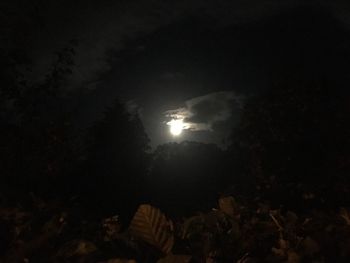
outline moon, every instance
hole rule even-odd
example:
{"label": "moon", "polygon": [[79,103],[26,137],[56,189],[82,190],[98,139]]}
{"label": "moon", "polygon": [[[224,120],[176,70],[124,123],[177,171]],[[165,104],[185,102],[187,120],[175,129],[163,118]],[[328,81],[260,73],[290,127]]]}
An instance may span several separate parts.
{"label": "moon", "polygon": [[174,120],[176,119],[173,120],[168,123],[170,127],[170,132],[173,136],[177,136],[181,135],[182,132],[184,128],[184,124],[182,120]]}

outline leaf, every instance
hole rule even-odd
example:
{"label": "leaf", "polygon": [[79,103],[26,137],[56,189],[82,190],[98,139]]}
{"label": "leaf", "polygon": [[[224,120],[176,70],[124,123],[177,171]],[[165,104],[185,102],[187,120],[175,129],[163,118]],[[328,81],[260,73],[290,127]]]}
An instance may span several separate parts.
{"label": "leaf", "polygon": [[169,255],[165,257],[158,260],[157,263],[186,263],[190,262],[191,258],[191,256],[187,255],[175,255],[169,254]]}
{"label": "leaf", "polygon": [[59,258],[70,258],[76,256],[80,256],[87,255],[96,251],[97,250],[96,246],[92,243],[88,241],[84,240],[72,240],[63,245],[59,250],[56,256]]}
{"label": "leaf", "polygon": [[131,260],[127,259],[109,259],[108,261],[102,262],[98,262],[101,263],[136,263],[136,261],[132,259]]}
{"label": "leaf", "polygon": [[306,255],[313,255],[319,252],[320,250],[320,248],[318,244],[315,240],[308,236],[303,240],[301,244],[304,250]]}
{"label": "leaf", "polygon": [[231,196],[227,196],[229,197],[223,197],[219,199],[219,207],[222,212],[232,217],[234,217],[237,213],[237,205],[235,199]]}
{"label": "leaf", "polygon": [[287,263],[300,263],[300,257],[296,252],[292,251],[288,251],[288,256]]}
{"label": "leaf", "polygon": [[119,216],[114,216],[104,219],[102,222],[103,236],[103,240],[106,241],[110,241],[116,238],[120,232],[121,226],[119,219]]}
{"label": "leaf", "polygon": [[279,248],[272,247],[272,252],[277,256],[282,258],[286,256],[284,255],[287,255],[289,250],[289,242],[285,240],[282,238],[281,238],[278,240]]}
{"label": "leaf", "polygon": [[149,205],[143,204],[145,205],[140,205],[131,222],[130,227],[131,234],[140,239],[154,246],[166,254],[170,252],[173,246],[174,242],[174,237],[172,231],[171,232],[172,225],[171,221],[168,221],[164,214],[160,212],[160,210]]}
{"label": "leaf", "polygon": [[196,227],[201,227],[204,221],[204,218],[201,216],[194,216],[185,220],[185,221],[183,224],[183,230],[181,235],[182,239],[189,238],[191,234],[192,230],[192,226],[194,223]]}
{"label": "leaf", "polygon": [[348,226],[349,224],[350,226],[350,214],[347,209],[343,208],[341,208],[340,211],[340,216],[344,219]]}
{"label": "leaf", "polygon": [[243,257],[236,262],[237,263],[254,263],[259,262],[253,258],[250,257],[248,253],[246,253]]}

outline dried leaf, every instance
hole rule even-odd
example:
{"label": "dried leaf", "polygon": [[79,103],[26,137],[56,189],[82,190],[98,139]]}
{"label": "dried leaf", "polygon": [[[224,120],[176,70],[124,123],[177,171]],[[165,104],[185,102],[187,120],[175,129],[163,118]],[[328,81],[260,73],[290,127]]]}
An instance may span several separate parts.
{"label": "dried leaf", "polygon": [[313,255],[319,252],[320,248],[317,242],[310,237],[308,235],[302,242],[302,244],[301,244],[305,252],[305,254],[309,255]]}
{"label": "dried leaf", "polygon": [[116,238],[117,237],[119,232],[120,232],[121,226],[119,220],[119,216],[114,216],[105,219],[102,221],[103,235],[103,240],[106,241],[110,241]]}
{"label": "dried leaf", "polygon": [[110,260],[103,262],[99,262],[102,263],[136,263],[136,261],[132,259],[131,260],[127,259],[108,259]]}
{"label": "dried leaf", "polygon": [[92,243],[88,241],[84,240],[72,240],[64,245],[58,252],[56,256],[60,258],[70,258],[76,256],[82,256],[87,255],[96,251],[97,250],[96,246]]}
{"label": "dried leaf", "polygon": [[350,214],[347,209],[343,208],[341,208],[340,211],[340,216],[346,221],[347,225],[350,225]]}
{"label": "dried leaf", "polygon": [[269,212],[271,213],[269,214],[271,218],[277,227],[279,231],[282,231],[283,229],[282,225],[281,225],[274,215],[273,212]]}
{"label": "dried leaf", "polygon": [[273,247],[272,247],[271,251],[277,256],[283,258],[285,255],[285,251],[282,249],[277,248]]}
{"label": "dried leaf", "polygon": [[133,235],[138,238],[154,246],[166,254],[170,252],[173,246],[174,242],[174,237],[171,231],[172,225],[171,221],[168,221],[166,217],[161,213],[159,209],[155,208],[150,205],[140,205],[130,225],[130,230]]}
{"label": "dried leaf", "polygon": [[187,255],[174,255],[170,254],[165,257],[158,260],[157,263],[186,263],[190,262],[191,258],[191,256]]}
{"label": "dried leaf", "polygon": [[237,213],[237,205],[235,199],[231,196],[227,196],[229,197],[223,197],[219,199],[219,207],[222,212],[232,217],[234,217]]}
{"label": "dried leaf", "polygon": [[287,263],[299,263],[301,261],[300,258],[300,257],[296,252],[292,251],[288,251],[288,258]]}

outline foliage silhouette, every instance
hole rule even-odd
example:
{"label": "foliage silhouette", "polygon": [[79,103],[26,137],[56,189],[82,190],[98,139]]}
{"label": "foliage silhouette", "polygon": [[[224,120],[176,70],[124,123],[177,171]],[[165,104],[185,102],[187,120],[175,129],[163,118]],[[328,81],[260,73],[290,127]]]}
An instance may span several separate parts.
{"label": "foliage silhouette", "polygon": [[149,163],[149,156],[148,152],[149,146],[149,140],[145,132],[141,121],[137,115],[130,114],[120,102],[116,101],[105,113],[103,118],[91,127],[87,140],[87,154],[84,171],[81,180],[84,184],[82,191],[88,201],[95,204],[95,207],[108,210],[125,207],[125,199],[129,204],[128,209],[132,208],[132,202],[140,201],[142,197],[143,185]]}
{"label": "foliage silhouette", "polygon": [[232,144],[228,152],[233,156],[238,153],[240,154],[240,172],[258,182],[263,190],[270,193],[270,199],[278,200],[282,203],[288,203],[303,206],[303,194],[310,191],[324,197],[334,204],[349,204],[349,200],[340,196],[347,191],[349,180],[347,173],[350,166],[343,161],[349,157],[350,140],[348,135],[350,131],[350,126],[346,116],[350,113],[347,104],[347,92],[339,88],[334,87],[326,80],[312,79],[302,74],[291,79],[285,79],[263,94],[251,99],[246,105],[240,124],[232,134]]}
{"label": "foliage silhouette", "polygon": [[[170,143],[158,146],[153,155],[152,167],[151,167],[147,182],[147,187],[151,201],[167,212],[172,213],[187,213],[195,209],[211,207],[215,201],[224,181],[222,159],[225,157],[223,151],[214,144],[207,144],[196,142],[190,142],[186,141],[181,143]],[[181,208],[176,204],[182,203]]]}
{"label": "foliage silhouette", "polygon": [[74,145],[71,139],[72,129],[69,110],[65,109],[67,101],[62,92],[73,67],[74,45],[70,44],[57,53],[52,65],[44,79],[35,81],[27,77],[32,65],[24,53],[19,50],[2,50],[1,80],[4,85],[0,93],[1,108],[0,121],[2,126],[0,139],[1,149],[2,185],[5,191],[9,189],[20,187],[19,193],[35,192],[39,194],[50,195],[57,186],[56,183],[63,179],[62,175],[68,172],[71,166],[74,153]]}

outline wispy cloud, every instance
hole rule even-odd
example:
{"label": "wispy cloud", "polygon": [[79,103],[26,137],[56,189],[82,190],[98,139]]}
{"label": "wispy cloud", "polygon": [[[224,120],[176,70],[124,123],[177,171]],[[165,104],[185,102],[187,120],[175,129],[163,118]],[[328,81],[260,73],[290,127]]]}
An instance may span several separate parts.
{"label": "wispy cloud", "polygon": [[169,126],[172,120],[183,120],[184,128],[185,129],[193,131],[214,131],[217,123],[228,121],[231,117],[234,111],[240,111],[243,105],[243,97],[237,95],[231,91],[221,91],[190,99],[185,102],[185,106],[180,108],[169,110],[165,112],[166,122]]}

